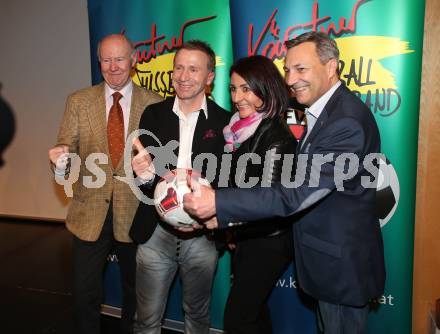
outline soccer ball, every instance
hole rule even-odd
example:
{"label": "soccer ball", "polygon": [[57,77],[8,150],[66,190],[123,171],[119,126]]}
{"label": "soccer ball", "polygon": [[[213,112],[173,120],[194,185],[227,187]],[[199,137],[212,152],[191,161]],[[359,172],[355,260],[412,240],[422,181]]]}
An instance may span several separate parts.
{"label": "soccer ball", "polygon": [[398,177],[396,172],[393,166],[387,158],[386,161],[381,159],[380,162],[378,180],[376,195],[376,211],[379,218],[381,228],[382,227],[387,224],[396,211],[398,205],[400,194],[400,187]]}
{"label": "soccer ball", "polygon": [[180,168],[168,172],[162,178],[156,186],[154,193],[154,201],[155,207],[161,219],[172,226],[179,227],[190,225],[196,222],[183,208],[183,195],[192,191],[188,184],[188,180],[192,180],[196,181],[200,184],[209,186],[209,182],[205,179],[196,171],[189,169],[180,169]]}

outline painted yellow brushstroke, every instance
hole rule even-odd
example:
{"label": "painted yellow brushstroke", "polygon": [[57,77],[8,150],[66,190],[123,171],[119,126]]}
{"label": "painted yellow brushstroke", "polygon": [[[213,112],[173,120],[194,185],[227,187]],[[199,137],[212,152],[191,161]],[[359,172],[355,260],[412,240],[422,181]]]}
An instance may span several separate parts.
{"label": "painted yellow brushstroke", "polygon": [[284,78],[284,68],[283,70],[284,62],[284,58],[282,59],[276,59],[273,61],[276,66],[280,72],[283,76]]}
{"label": "painted yellow brushstroke", "polygon": [[225,66],[225,62],[224,64],[223,60],[221,56],[216,56],[216,67],[223,66]]}
{"label": "painted yellow brushstroke", "polygon": [[[140,64],[136,64],[136,69],[134,74],[132,78],[135,83],[141,86],[147,86],[145,87],[150,88],[149,82],[152,76],[156,75],[157,72],[163,72],[167,73],[167,74],[162,76],[162,78],[158,82],[163,85],[162,79],[165,82],[167,87],[171,87],[171,75],[169,75],[168,72],[173,70],[173,62],[175,53],[169,53],[151,59],[147,62]],[[220,56],[216,56],[216,67],[225,66],[225,64]],[[165,87],[157,87],[154,78],[151,87],[152,91],[159,91]]]}
{"label": "painted yellow brushstroke", "polygon": [[174,92],[171,88],[171,72],[173,68],[173,64],[174,54],[166,54],[151,59],[147,62],[139,64],[136,64],[134,74],[132,77],[133,82],[137,84],[160,94],[165,97],[170,96],[170,92]]}
{"label": "painted yellow brushstroke", "polygon": [[337,44],[341,55],[341,59],[345,62],[345,66],[341,75],[342,78],[349,73],[352,61],[355,61],[355,67],[358,68],[361,55],[363,58],[363,71],[362,75],[365,79],[367,69],[368,61],[371,60],[371,71],[369,76],[370,80],[376,83],[372,85],[358,86],[352,79],[348,87],[352,90],[367,94],[368,90],[375,91],[375,89],[390,88],[397,88],[394,74],[383,66],[379,60],[412,52],[415,50],[410,50],[408,42],[396,37],[378,36],[353,36],[351,37],[345,37],[336,39]]}
{"label": "painted yellow brushstroke", "polygon": [[162,55],[151,59],[147,62],[140,64],[136,64],[136,69],[137,67],[138,71],[144,72],[149,71],[153,72],[160,71],[165,71],[172,70],[173,66],[174,53],[167,53],[169,54]]}

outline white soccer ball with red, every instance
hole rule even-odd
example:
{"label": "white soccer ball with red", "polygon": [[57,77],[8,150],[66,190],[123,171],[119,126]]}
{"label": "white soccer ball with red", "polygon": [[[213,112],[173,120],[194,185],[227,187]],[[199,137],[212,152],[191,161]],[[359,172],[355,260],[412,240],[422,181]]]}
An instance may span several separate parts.
{"label": "white soccer ball with red", "polygon": [[191,192],[191,186],[187,183],[195,181],[202,185],[209,185],[209,182],[205,179],[201,177],[200,173],[190,169],[175,169],[175,170],[168,172],[156,186],[154,193],[154,201],[155,207],[161,219],[171,225],[178,227],[190,225],[196,222],[183,208],[183,198],[184,194]]}

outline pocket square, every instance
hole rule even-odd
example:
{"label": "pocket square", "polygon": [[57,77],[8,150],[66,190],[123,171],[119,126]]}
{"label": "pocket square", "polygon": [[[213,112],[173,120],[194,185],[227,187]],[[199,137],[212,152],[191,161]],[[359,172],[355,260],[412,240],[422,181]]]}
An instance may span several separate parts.
{"label": "pocket square", "polygon": [[215,131],[216,130],[211,129],[207,129],[209,130],[206,130],[202,138],[203,140],[216,137],[217,135]]}

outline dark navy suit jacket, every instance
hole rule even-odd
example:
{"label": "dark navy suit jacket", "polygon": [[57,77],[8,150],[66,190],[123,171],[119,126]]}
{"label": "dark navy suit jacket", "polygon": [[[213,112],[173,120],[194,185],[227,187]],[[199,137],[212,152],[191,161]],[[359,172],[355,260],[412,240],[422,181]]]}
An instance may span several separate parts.
{"label": "dark navy suit jacket", "polygon": [[[294,188],[277,184],[269,188],[239,189],[224,189],[216,191],[216,209],[220,228],[229,226],[236,221],[256,220],[277,216],[287,216],[295,214],[294,234],[295,260],[298,281],[301,288],[313,297],[330,303],[355,306],[366,304],[370,299],[380,296],[384,291],[385,272],[382,235],[375,207],[376,189],[362,187],[361,177],[374,178],[364,167],[363,160],[366,155],[380,152],[380,139],[378,129],[372,114],[362,101],[342,84],[331,97],[305,142],[298,145],[300,154],[308,154],[308,164],[305,175],[305,182],[301,186]],[[335,159],[346,153],[351,157],[355,156],[359,158],[359,168],[354,168],[353,177],[342,184],[335,183]],[[314,155],[316,164],[322,156],[329,160],[320,167],[319,184],[312,175],[318,170],[309,167]],[[298,168],[306,166],[299,160]],[[308,186],[311,180],[315,183],[313,187]]]}

